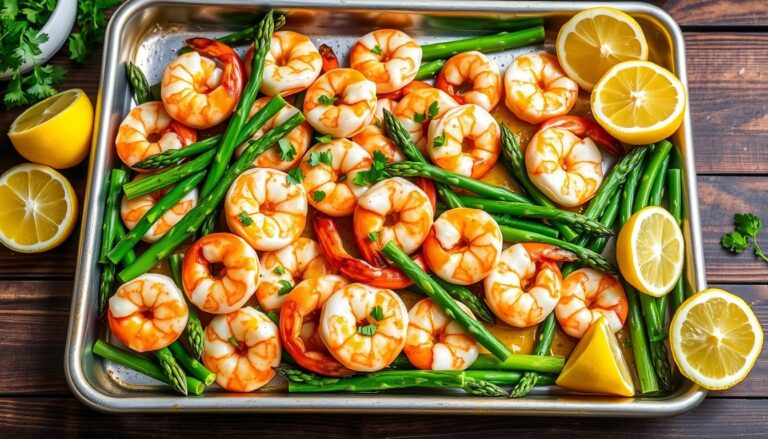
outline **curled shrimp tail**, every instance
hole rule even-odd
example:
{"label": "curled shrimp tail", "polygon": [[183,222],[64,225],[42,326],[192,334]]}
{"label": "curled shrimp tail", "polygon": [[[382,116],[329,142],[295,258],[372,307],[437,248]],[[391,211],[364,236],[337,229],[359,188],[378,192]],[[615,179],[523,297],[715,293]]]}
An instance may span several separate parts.
{"label": "curled shrimp tail", "polygon": [[322,72],[324,73],[331,70],[339,68],[339,62],[332,48],[325,44],[321,44],[318,49],[322,59]]}
{"label": "curled shrimp tail", "polygon": [[189,39],[186,42],[187,46],[193,50],[201,54],[217,60],[224,64],[224,69],[222,77],[222,84],[234,94],[239,95],[241,93],[244,81],[245,72],[243,64],[237,53],[230,47],[218,41],[211,39],[198,37]]}
{"label": "curled shrimp tail", "polygon": [[[323,214],[316,213],[313,224],[318,241],[327,260],[336,267],[340,274],[356,281],[380,288],[395,289],[402,289],[411,286],[413,282],[402,271],[395,267],[380,268],[372,265],[364,260],[352,257],[343,247],[343,243],[334,219]],[[427,270],[421,255],[417,255],[414,260],[421,268]]]}
{"label": "curled shrimp tail", "polygon": [[578,260],[578,256],[574,253],[557,246],[548,244],[532,243],[525,243],[523,245],[533,260],[540,261],[565,262]]}
{"label": "curled shrimp tail", "polygon": [[285,349],[297,364],[305,368],[321,375],[337,377],[343,377],[352,375],[356,372],[347,368],[330,356],[322,352],[316,351],[307,351],[305,343],[299,336],[304,322],[302,313],[299,310],[301,306],[294,301],[289,299],[281,306],[279,328],[281,340]]}
{"label": "curled shrimp tail", "polygon": [[181,140],[184,145],[188,145],[197,141],[197,130],[186,126],[177,121],[173,120],[169,125],[166,130],[176,133]]}
{"label": "curled shrimp tail", "polygon": [[458,104],[462,105],[466,103],[464,97],[458,93],[454,85],[447,81],[446,77],[442,73],[436,78],[434,87],[444,91],[452,97]]}
{"label": "curled shrimp tail", "polygon": [[398,101],[411,92],[417,90],[421,89],[432,88],[430,84],[418,80],[414,80],[402,88],[391,93],[379,94],[378,97],[380,99],[388,99]]}
{"label": "curled shrimp tail", "polygon": [[579,137],[589,137],[597,144],[614,156],[623,156],[624,150],[618,141],[614,138],[598,124],[595,122],[579,116],[558,116],[550,119],[542,123],[539,128],[539,131],[555,127],[567,130]]}

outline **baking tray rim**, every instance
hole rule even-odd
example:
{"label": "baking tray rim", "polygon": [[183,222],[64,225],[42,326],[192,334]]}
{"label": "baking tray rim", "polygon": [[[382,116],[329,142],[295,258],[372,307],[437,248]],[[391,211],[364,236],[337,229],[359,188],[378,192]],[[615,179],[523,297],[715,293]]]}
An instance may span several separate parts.
{"label": "baking tray rim", "polygon": [[[383,9],[380,2],[369,0],[288,0],[256,3],[245,0],[135,0],[123,4],[110,19],[105,40],[97,102],[96,128],[91,149],[77,264],[64,361],[66,380],[73,394],[86,406],[104,412],[304,412],[473,414],[575,416],[648,417],[674,416],[691,410],[705,399],[708,391],[687,381],[675,396],[667,398],[622,399],[572,395],[509,399],[437,395],[357,394],[332,395],[260,394],[201,397],[164,396],[120,398],[101,392],[85,376],[82,359],[84,354],[86,337],[85,325],[92,316],[86,314],[89,280],[96,261],[97,242],[100,238],[100,203],[91,203],[91,199],[98,200],[103,187],[106,168],[106,148],[98,146],[110,144],[109,129],[102,127],[109,119],[115,95],[113,91],[118,72],[116,45],[125,26],[134,15],[144,8],[157,5],[243,6],[302,7],[337,9]],[[600,2],[550,2],[478,1],[471,4],[444,0],[422,0],[417,3],[404,0],[392,0],[386,3],[386,10],[419,11],[451,11],[525,13],[529,14],[577,11],[591,7],[609,4]],[[681,133],[685,143],[684,164],[693,279],[697,291],[706,288],[690,114],[687,107]],[[637,2],[611,2],[610,6],[633,13],[647,14],[663,26],[672,40],[673,57],[676,73],[688,88],[683,35],[680,28],[671,16],[655,5]]]}

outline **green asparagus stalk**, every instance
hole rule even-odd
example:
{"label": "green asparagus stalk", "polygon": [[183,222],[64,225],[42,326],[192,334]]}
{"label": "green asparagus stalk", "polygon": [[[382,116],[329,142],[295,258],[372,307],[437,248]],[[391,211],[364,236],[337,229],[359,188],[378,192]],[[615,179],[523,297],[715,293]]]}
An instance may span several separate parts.
{"label": "green asparagus stalk", "polygon": [[475,193],[482,196],[497,200],[531,204],[529,200],[523,196],[508,189],[490,184],[450,171],[429,164],[412,161],[404,161],[387,165],[384,171],[387,176],[392,177],[422,177],[431,179],[446,184],[458,187]]}
{"label": "green asparagus stalk", "polygon": [[177,340],[169,346],[170,351],[182,366],[193,376],[203,382],[205,386],[212,384],[216,378],[216,374],[212,372],[196,359],[189,355],[181,343]]}
{"label": "green asparagus stalk", "polygon": [[[277,368],[278,373],[288,379],[289,392],[294,393],[356,392],[369,392],[392,389],[418,387],[443,388],[460,388],[473,395],[480,396],[506,396],[506,391],[491,382],[482,379],[483,374],[471,373],[463,371],[392,370],[383,371],[361,376],[355,376],[344,378],[324,377],[299,369]],[[509,371],[492,371],[493,376],[506,382],[513,382],[519,378],[519,372]]]}
{"label": "green asparagus stalk", "polygon": [[119,216],[120,188],[124,185],[128,178],[128,174],[125,170],[118,168],[114,168],[110,173],[107,184],[107,197],[105,201],[104,218],[102,225],[102,238],[99,258],[98,263],[105,264],[109,262],[107,254],[111,249],[113,245],[115,237],[115,227],[120,221]]}
{"label": "green asparagus stalk", "polygon": [[569,225],[576,230],[593,235],[600,236],[609,236],[613,235],[613,231],[603,225],[598,221],[579,214],[554,208],[531,204],[492,200],[470,196],[460,196],[460,200],[465,206],[483,210],[489,213],[495,213],[508,214],[514,216],[526,218],[535,218],[544,219]]}
{"label": "green asparagus stalk", "polygon": [[[190,346],[196,359],[200,359],[202,355],[204,344],[204,330],[196,309],[194,305],[188,306],[188,317],[186,327]],[[183,254],[175,253],[169,256],[169,267],[174,281],[179,288],[184,291],[181,275],[181,265],[183,258]]]}
{"label": "green asparagus stalk", "polygon": [[[546,355],[512,354],[504,362],[500,361],[494,356],[487,354],[480,354],[477,358],[466,370],[508,370],[531,371],[556,374],[560,372],[564,365],[565,359],[562,357]],[[389,367],[401,369],[412,369],[413,366],[405,355],[399,355]]]}
{"label": "green asparagus stalk", "polygon": [[545,36],[545,30],[543,26],[536,26],[534,27],[513,32],[502,32],[492,35],[484,36],[452,41],[430,44],[421,46],[422,50],[422,61],[428,61],[448,58],[459,53],[476,50],[485,53],[500,51],[536,43],[543,41]]}
{"label": "green asparagus stalk", "polygon": [[102,313],[106,308],[109,299],[112,295],[115,287],[114,286],[115,276],[117,269],[116,264],[108,263],[103,265],[101,273],[98,301],[98,307],[99,313]]}
{"label": "green asparagus stalk", "polygon": [[[125,266],[129,265],[136,260],[136,256],[135,251],[132,249],[125,254],[120,262]],[[115,240],[119,242],[121,240],[125,237],[127,233],[124,226],[119,222],[115,227]]]}
{"label": "green asparagus stalk", "polygon": [[205,236],[215,232],[216,228],[218,227],[221,214],[221,205],[215,207],[211,213],[207,217],[203,223],[200,228],[200,236]]}
{"label": "green asparagus stalk", "polygon": [[501,232],[505,241],[515,243],[536,242],[554,245],[560,247],[573,253],[580,259],[583,264],[609,274],[617,273],[614,265],[596,252],[577,244],[526,231],[514,229],[510,227],[500,225]]}
{"label": "green asparagus stalk", "polygon": [[[249,26],[249,27],[240,31],[215,38],[215,40],[220,42],[229,46],[238,46],[248,44],[253,42],[256,30],[256,26]],[[285,15],[276,13],[274,16],[274,30],[277,31],[285,25],[286,21]],[[188,53],[192,50],[188,47],[183,47],[177,52],[180,54]]]}
{"label": "green asparagus stalk", "polygon": [[123,191],[128,199],[133,199],[159,190],[206,170],[211,162],[216,152],[215,150],[210,150],[185,163],[156,174],[126,183],[123,187]]}
{"label": "green asparagus stalk", "polygon": [[[653,182],[649,199],[649,205],[661,206],[666,184],[667,171],[670,160],[670,155],[668,155],[661,164],[661,168]],[[668,299],[669,294],[668,294],[653,300],[662,324],[662,332],[667,333],[668,332],[664,326]]]}
{"label": "green asparagus stalk", "polygon": [[410,278],[419,289],[435,301],[438,306],[451,318],[455,320],[464,328],[477,339],[479,343],[500,360],[504,361],[511,353],[509,348],[491,334],[482,324],[465,313],[442,287],[419,267],[414,261],[391,240],[382,249],[383,254],[387,257]]}
{"label": "green asparagus stalk", "polygon": [[219,143],[222,135],[216,135],[211,137],[191,144],[185,147],[178,149],[170,149],[148,157],[132,166],[135,168],[148,170],[165,168],[178,163],[186,158],[196,156],[212,149]]}
{"label": "green asparagus stalk", "polygon": [[[501,129],[502,149],[502,153],[501,157],[502,161],[517,182],[534,202],[540,206],[556,209],[556,207],[549,198],[538,189],[532,182],[528,176],[525,166],[525,162],[516,137],[504,124],[500,124]],[[578,235],[572,228],[565,224],[556,223],[554,226],[559,230],[565,241],[573,241]]]}
{"label": "green asparagus stalk", "polygon": [[182,218],[179,222],[169,229],[161,239],[154,243],[129,266],[123,269],[119,274],[120,279],[125,282],[145,273],[161,260],[173,252],[175,248],[195,233],[203,222],[223,199],[229,187],[240,174],[252,166],[253,161],[263,152],[297,126],[305,120],[301,113],[297,113],[281,124],[258,139],[249,141],[241,156],[228,168],[222,178],[211,193],[201,198],[196,206]]}
{"label": "green asparagus stalk", "polygon": [[[670,212],[676,220],[679,226],[682,224],[682,174],[681,169],[675,168],[668,169],[667,180],[667,194]],[[672,292],[671,314],[676,311],[686,298],[682,275],[678,280]]]}
{"label": "green asparagus stalk", "polygon": [[[109,344],[101,340],[97,340],[93,346],[92,352],[96,355],[105,359],[124,366],[157,380],[173,386],[168,378],[160,367],[149,359],[143,357],[116,347]],[[203,383],[195,378],[187,376],[185,380],[187,391],[193,395],[199,395],[203,393],[205,386]]]}
{"label": "green asparagus stalk", "polygon": [[416,80],[420,80],[434,78],[439,73],[446,61],[441,59],[436,60],[432,61],[421,64],[421,65],[415,77]]}
{"label": "green asparagus stalk", "polygon": [[108,254],[108,258],[115,264],[122,260],[126,253],[134,248],[142,238],[157,221],[169,210],[175,206],[178,202],[198,185],[203,179],[206,173],[205,171],[201,171],[184,179],[170,191],[144,214],[131,231],[121,240],[116,245]]}
{"label": "green asparagus stalk", "polygon": [[[608,206],[601,219],[601,224],[610,224],[611,226],[615,223],[618,216],[620,203],[620,197],[617,196]],[[597,237],[593,237],[584,245],[588,248],[593,249],[600,249],[601,252],[606,246],[610,237],[602,236]]]}
{"label": "green asparagus stalk", "polygon": [[185,373],[172,354],[168,347],[153,351],[169,384],[178,392],[186,396],[188,392],[186,377]]}
{"label": "green asparagus stalk", "polygon": [[244,88],[238,103],[223,136],[201,190],[201,196],[205,197],[213,191],[219,183],[233,155],[235,148],[239,145],[238,141],[239,133],[243,128],[259,90],[262,80],[265,57],[269,51],[271,39],[274,30],[273,11],[269,11],[259,24],[254,39],[254,53],[251,68],[251,74]]}
{"label": "green asparagus stalk", "polygon": [[508,226],[514,228],[532,232],[551,237],[552,238],[558,238],[559,234],[558,230],[541,223],[530,221],[520,219],[498,214],[490,214],[498,224]]}
{"label": "green asparagus stalk", "polygon": [[453,284],[442,279],[437,276],[433,275],[432,279],[440,285],[451,297],[467,306],[477,319],[490,324],[495,324],[495,316],[480,298],[465,287]]}
{"label": "green asparagus stalk", "polygon": [[619,196],[619,188],[625,181],[629,173],[634,169],[640,166],[648,152],[648,147],[635,147],[629,151],[616,163],[605,177],[599,189],[583,213],[586,217],[595,218],[601,216],[608,205]]}
{"label": "green asparagus stalk", "polygon": [[133,91],[136,102],[140,105],[144,103],[152,101],[153,97],[147,80],[143,73],[136,65],[129,61],[126,64],[126,72]]}
{"label": "green asparagus stalk", "polygon": [[544,26],[544,19],[541,17],[517,18],[509,19],[505,18],[465,17],[443,16],[430,16],[426,18],[426,22],[433,28],[453,30],[465,30],[469,29],[478,31],[497,30],[511,31],[530,28],[536,26]]}
{"label": "green asparagus stalk", "polygon": [[672,145],[669,141],[665,140],[654,145],[645,167],[645,170],[641,177],[634,200],[634,212],[638,211],[647,206],[648,206],[654,181],[660,172],[664,162],[666,161],[670,151],[672,149]]}
{"label": "green asparagus stalk", "polygon": [[[408,159],[415,162],[427,163],[417,146],[413,142],[409,134],[398,119],[388,110],[383,109],[385,127],[389,136],[393,141],[403,152]],[[452,191],[448,185],[436,181],[435,186],[439,196],[450,208],[454,208],[463,207],[456,194]]]}

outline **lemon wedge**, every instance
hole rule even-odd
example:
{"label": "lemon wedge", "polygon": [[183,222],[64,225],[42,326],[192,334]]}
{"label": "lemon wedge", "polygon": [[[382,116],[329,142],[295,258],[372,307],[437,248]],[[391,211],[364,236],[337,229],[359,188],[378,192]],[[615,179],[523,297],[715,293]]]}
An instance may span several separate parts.
{"label": "lemon wedge", "polygon": [[646,60],[648,56],[648,45],[640,25],[626,13],[610,7],[597,7],[585,10],[576,14],[561,27],[556,42],[556,50],[559,62],[569,77],[578,82],[580,86],[587,91],[591,91],[599,80],[610,68],[623,61],[636,60]]}
{"label": "lemon wedge", "polygon": [[743,380],[748,374],[759,357],[763,343],[763,331],[754,313],[747,303],[738,296],[717,288],[710,288],[689,298],[679,308],[671,320],[669,338],[672,355],[682,374],[699,385],[711,390],[720,390],[732,387]]}
{"label": "lemon wedge", "polygon": [[91,103],[86,94],[80,89],[71,89],[50,97],[30,107],[15,119],[9,130],[8,135],[12,143],[21,156],[32,162],[45,165],[57,169],[69,168],[82,162],[89,152],[93,123],[94,111]]}
{"label": "lemon wedge", "polygon": [[562,387],[582,392],[608,394],[630,397],[635,393],[630,372],[614,334],[610,329],[605,319],[601,317],[590,327],[571,353],[555,383]]}
{"label": "lemon wedge", "polygon": [[71,234],[77,220],[77,198],[71,185],[64,176],[49,167],[35,164],[22,164],[10,169],[0,177],[0,215],[0,243],[13,250],[25,253],[37,253],[52,249],[60,244]]}
{"label": "lemon wedge", "polygon": [[625,280],[642,292],[659,298],[671,291],[682,272],[684,261],[684,242],[681,230],[674,218],[669,212],[659,206],[649,206],[635,213],[622,227],[616,240],[616,255],[620,271]]}
{"label": "lemon wedge", "polygon": [[672,135],[682,123],[686,106],[686,94],[684,86],[673,73],[651,62],[645,61],[625,61],[610,68],[594,87],[591,97],[591,108],[596,121],[613,136],[624,143],[635,145],[655,143]]}

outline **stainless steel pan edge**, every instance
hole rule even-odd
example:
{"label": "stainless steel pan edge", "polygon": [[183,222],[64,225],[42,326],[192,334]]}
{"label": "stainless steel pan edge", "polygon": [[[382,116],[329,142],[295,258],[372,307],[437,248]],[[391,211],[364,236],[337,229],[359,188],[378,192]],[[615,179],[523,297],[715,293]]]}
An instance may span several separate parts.
{"label": "stainless steel pan edge", "polygon": [[[373,394],[309,395],[257,393],[253,394],[197,397],[178,397],[167,394],[138,393],[129,395],[109,394],[101,390],[89,379],[84,359],[94,360],[90,348],[96,333],[95,292],[98,288],[96,261],[100,237],[101,207],[105,196],[103,188],[107,167],[107,151],[112,143],[109,126],[119,122],[111,110],[115,102],[128,97],[127,85],[118,59],[120,38],[131,18],[149,6],[166,5],[293,7],[309,7],[332,9],[383,9],[380,1],[358,0],[289,0],[265,2],[238,0],[189,1],[183,0],[135,0],[126,3],[114,14],[108,27],[102,63],[102,71],[97,101],[96,134],[92,145],[89,167],[90,176],[86,192],[79,253],[64,362],[67,381],[74,395],[90,408],[106,412],[316,412],[470,414],[640,417],[671,416],[683,413],[697,406],[706,396],[707,392],[687,381],[674,395],[660,398],[612,398],[552,394],[521,399],[485,398],[465,396]],[[688,277],[697,291],[706,287],[690,118],[687,109],[683,125],[677,135],[684,148],[686,197],[685,202],[688,220]],[[575,11],[602,4],[595,2],[523,2],[497,1],[459,2],[422,0],[418,2],[395,0],[386,2],[386,9],[405,11],[456,11],[526,13],[552,13],[560,11]],[[611,6],[633,13],[647,15],[664,27],[673,40],[675,71],[687,86],[684,41],[679,27],[667,13],[652,5],[636,2],[612,2]]]}

